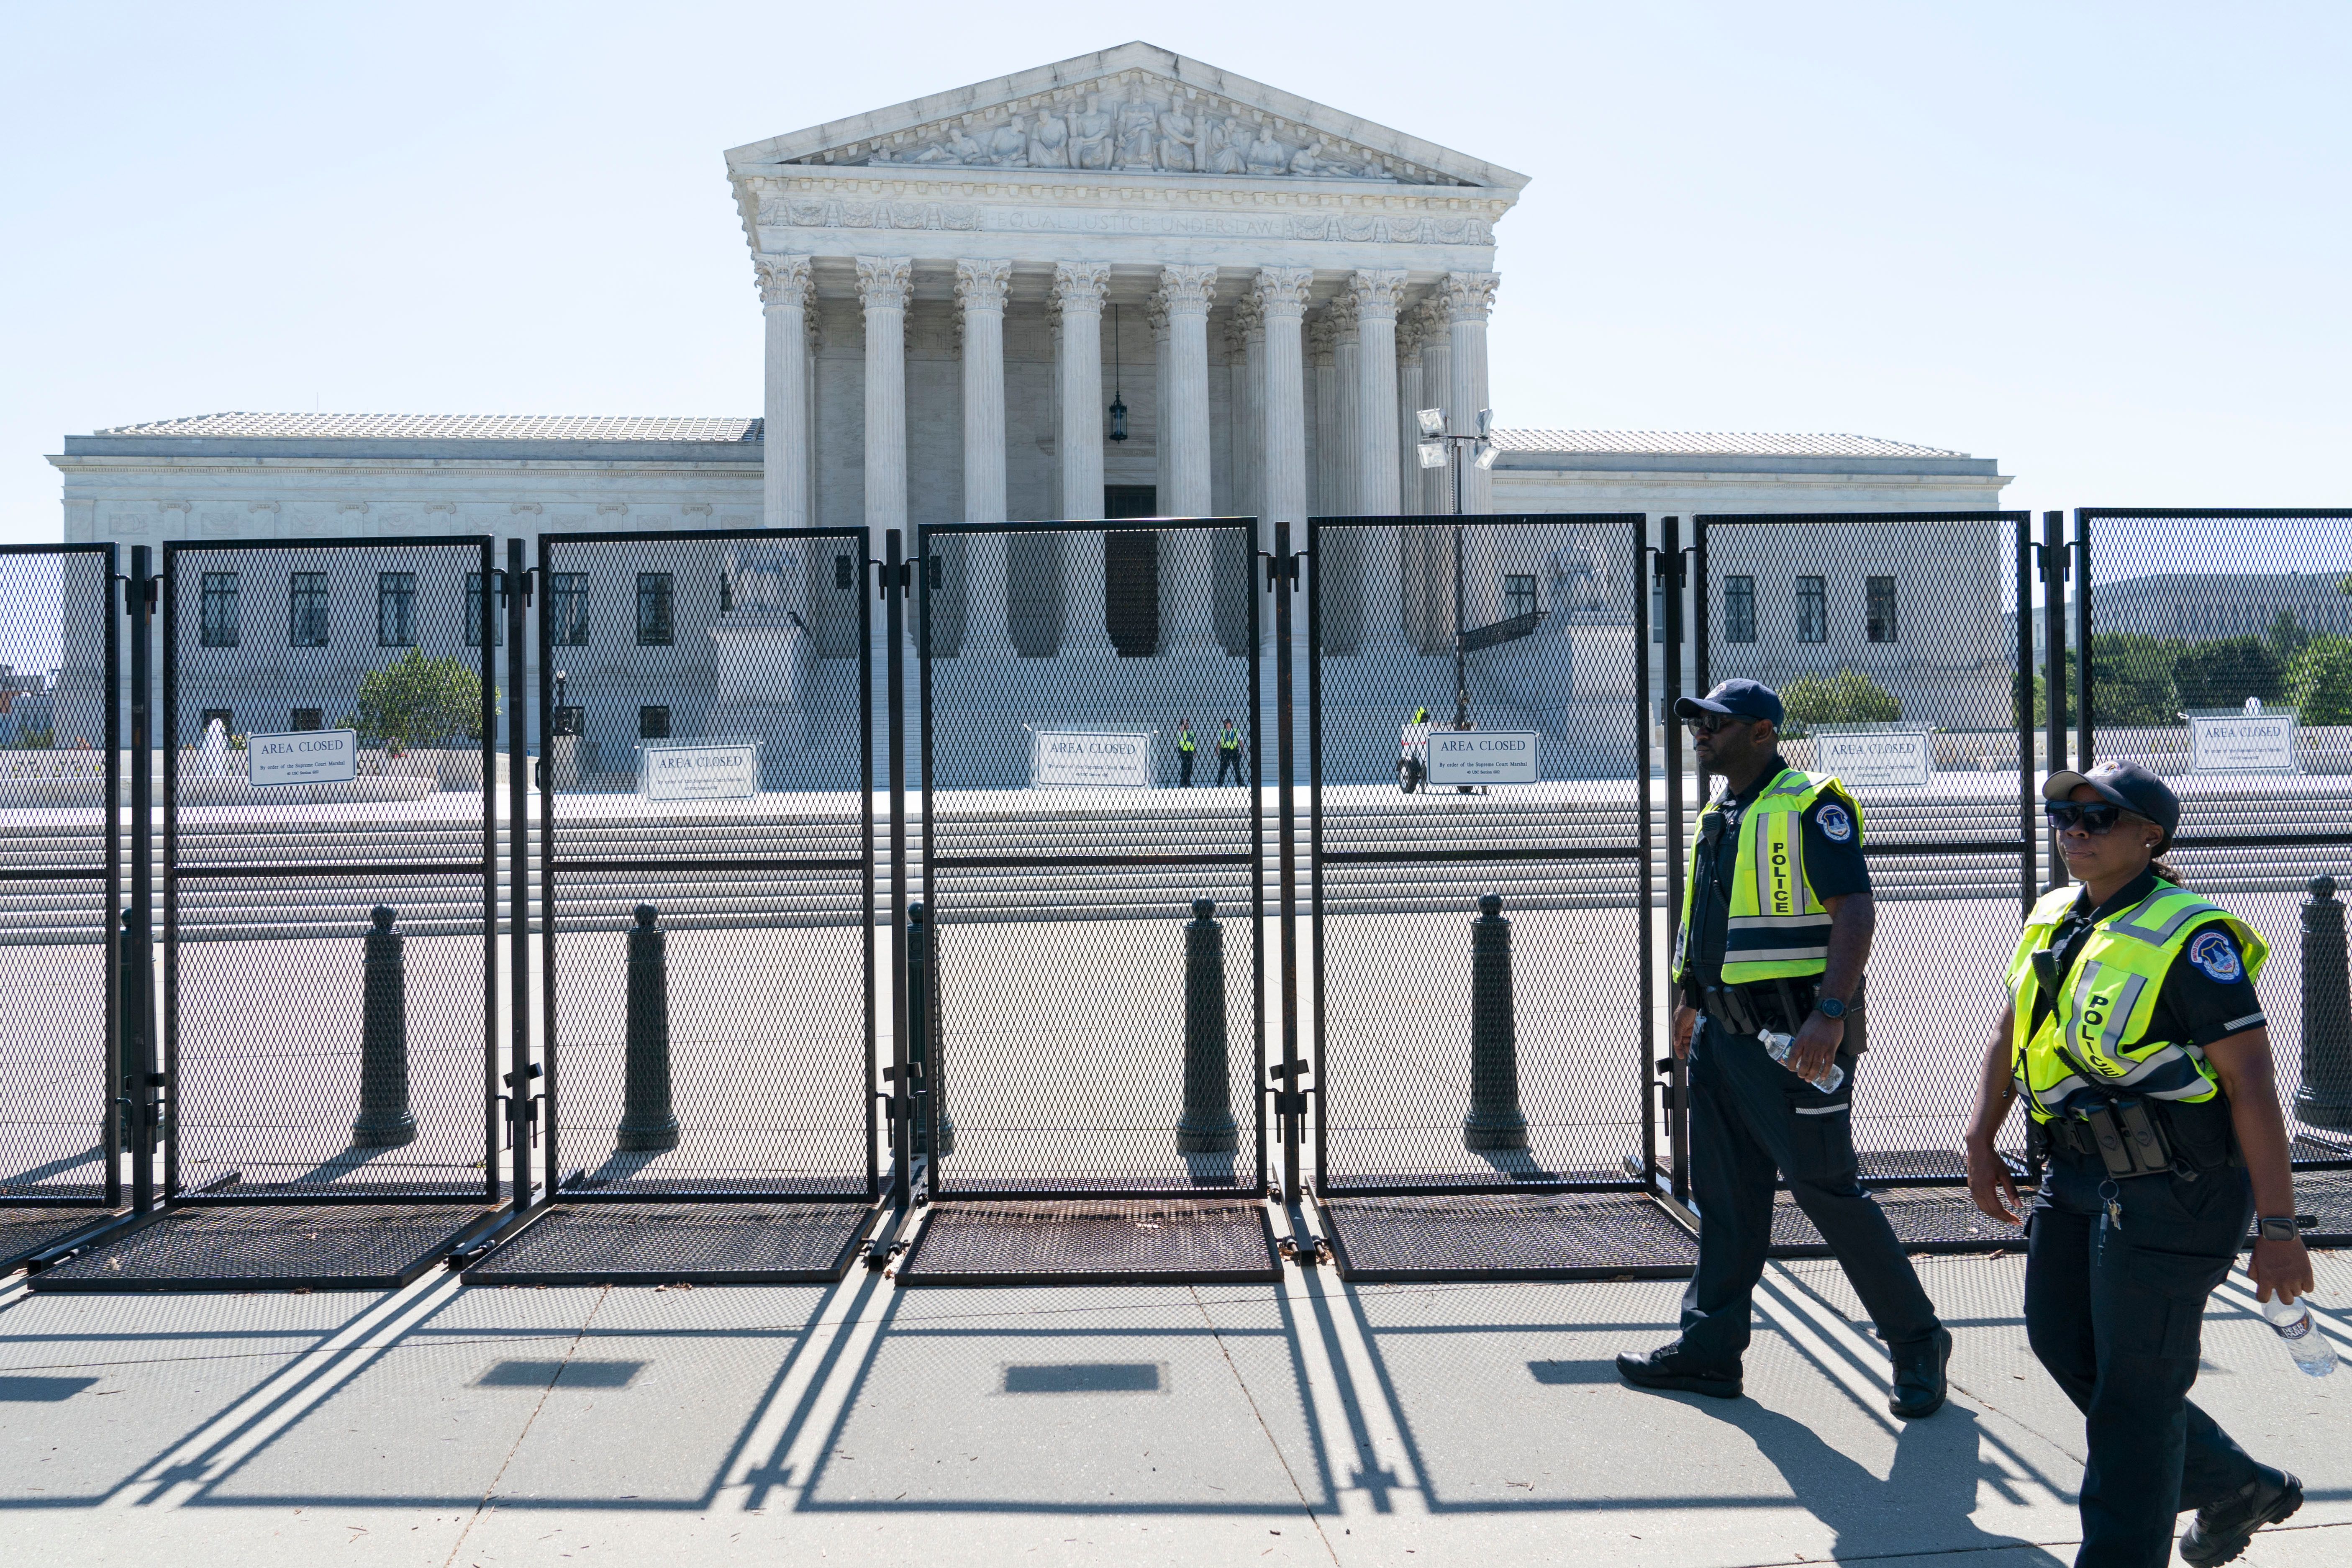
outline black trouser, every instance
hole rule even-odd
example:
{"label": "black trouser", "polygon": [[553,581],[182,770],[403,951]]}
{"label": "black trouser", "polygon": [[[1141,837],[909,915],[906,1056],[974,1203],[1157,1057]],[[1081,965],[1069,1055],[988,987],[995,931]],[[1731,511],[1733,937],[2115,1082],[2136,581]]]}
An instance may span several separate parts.
{"label": "black trouser", "polygon": [[2255,1462],[2186,1395],[2198,1373],[2205,1300],[2233,1263],[2252,1220],[2252,1199],[2246,1172],[2225,1165],[2196,1175],[2147,1175],[2119,1181],[2105,1190],[2121,1206],[2120,1230],[2106,1220],[2102,1185],[2109,1180],[2100,1159],[2053,1149],[2046,1178],[2029,1212],[2025,1310],[2030,1344],[2038,1359],[2086,1417],[2087,1461],[2079,1500],[2084,1533],[2077,1568],[2156,1568],[2170,1562],[2176,1516],[2222,1500],[2256,1477]]}
{"label": "black trouser", "polygon": [[1884,1212],[1860,1186],[1850,1127],[1854,1063],[1835,1095],[1822,1093],[1769,1058],[1760,1041],[1706,1018],[1695,1032],[1690,1056],[1692,1191],[1702,1218],[1697,1269],[1683,1298],[1681,1358],[1700,1372],[1736,1375],[1749,1339],[1752,1290],[1761,1278],[1770,1237],[1777,1173],[1786,1176],[1796,1202],[1828,1243],[1885,1341],[1896,1345],[1925,1340],[1941,1325]]}
{"label": "black trouser", "polygon": [[1195,752],[1191,748],[1180,748],[1179,753],[1180,763],[1179,787],[1189,787],[1192,778]]}
{"label": "black trouser", "polygon": [[1218,753],[1219,765],[1216,784],[1221,785],[1226,782],[1228,769],[1231,770],[1233,782],[1237,784],[1244,783],[1240,748],[1220,748]]}

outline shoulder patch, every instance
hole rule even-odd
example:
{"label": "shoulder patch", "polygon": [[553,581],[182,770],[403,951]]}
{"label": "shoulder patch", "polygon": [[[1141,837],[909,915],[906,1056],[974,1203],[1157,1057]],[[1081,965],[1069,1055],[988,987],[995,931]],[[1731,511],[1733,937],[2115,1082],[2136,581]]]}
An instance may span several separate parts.
{"label": "shoulder patch", "polygon": [[2188,955],[2191,963],[2210,979],[2219,984],[2234,984],[2244,977],[2244,969],[2240,954],[2227,934],[2218,930],[2207,930],[2193,938],[2188,949]]}
{"label": "shoulder patch", "polygon": [[1842,805],[1833,801],[1821,805],[1814,820],[1825,837],[1835,843],[1847,843],[1853,838],[1854,829],[1852,817]]}

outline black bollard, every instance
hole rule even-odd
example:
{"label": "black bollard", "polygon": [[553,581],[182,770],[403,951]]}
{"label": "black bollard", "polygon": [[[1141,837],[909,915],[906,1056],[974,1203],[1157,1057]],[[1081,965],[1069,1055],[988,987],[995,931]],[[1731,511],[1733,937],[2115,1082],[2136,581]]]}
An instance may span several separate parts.
{"label": "black bollard", "polygon": [[362,1023],[360,1095],[361,1113],[352,1127],[352,1145],[361,1148],[402,1147],[415,1141],[417,1128],[410,1107],[404,986],[404,939],[393,931],[396,911],[380,905],[372,911],[373,929],[364,935]]}
{"label": "black bollard", "polygon": [[2324,874],[2309,880],[2309,899],[2301,906],[2302,1032],[2301,1081],[2294,1097],[2294,1115],[2308,1125],[2352,1131],[2352,978],[2348,978],[2345,906],[2336,899],[2336,879]]}
{"label": "black bollard", "polygon": [[624,1111],[617,1131],[616,1149],[622,1152],[659,1152],[676,1148],[680,1141],[679,1126],[672,1111],[669,1028],[667,976],[666,934],[656,928],[656,908],[641,904],[634,911],[636,926],[627,933],[626,1026]]}
{"label": "black bollard", "polygon": [[1205,898],[1192,902],[1192,921],[1185,924],[1184,1102],[1176,1128],[1178,1151],[1187,1153],[1225,1153],[1238,1151],[1238,1127],[1232,1110],[1222,923],[1213,919],[1215,905]]}
{"label": "black bollard", "polygon": [[[930,1066],[939,1026],[930,1005],[932,987],[932,930],[927,919],[926,906],[920,901],[909,902],[907,942],[908,1043],[908,1057],[914,1068],[914,1081],[928,1097],[931,1114],[935,1119],[933,1155],[942,1159],[954,1153],[955,1130],[944,1102],[942,1086]],[[918,1109],[916,1140],[922,1144],[922,1110]]]}
{"label": "black bollard", "polygon": [[120,981],[121,1037],[118,1047],[120,1071],[119,1106],[122,1149],[131,1152],[139,1147],[143,1127],[146,1152],[155,1151],[158,1129],[148,1121],[154,1101],[147,1087],[146,1042],[150,1005],[146,952],[142,950],[134,923],[137,912],[126,908],[121,916]]}
{"label": "black bollard", "polygon": [[1480,917],[1473,921],[1472,1076],[1471,1108],[1464,1121],[1464,1146],[1470,1151],[1523,1150],[1528,1146],[1527,1121],[1519,1108],[1511,963],[1511,923],[1500,914],[1500,895],[1489,893],[1479,897]]}

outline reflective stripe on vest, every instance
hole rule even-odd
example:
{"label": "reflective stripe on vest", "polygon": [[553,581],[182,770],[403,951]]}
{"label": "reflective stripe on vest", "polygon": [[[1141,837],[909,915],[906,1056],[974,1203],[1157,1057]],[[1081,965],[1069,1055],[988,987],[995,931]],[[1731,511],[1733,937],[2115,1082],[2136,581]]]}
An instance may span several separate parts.
{"label": "reflective stripe on vest", "polygon": [[[1771,979],[1817,976],[1825,971],[1832,918],[1810,884],[1804,859],[1802,816],[1824,793],[1834,795],[1852,816],[1857,835],[1862,826],[1862,810],[1838,779],[1787,769],[1746,808],[1739,824],[1721,976],[1726,984],[1748,984]],[[1694,901],[1700,874],[1698,852],[1708,814],[1722,814],[1719,798],[1703,807],[1693,840],[1672,976],[1684,980]]]}
{"label": "reflective stripe on vest", "polygon": [[2211,1100],[2219,1082],[2202,1050],[2193,1044],[2147,1038],[2165,979],[2177,958],[2204,927],[2221,923],[2240,944],[2249,980],[2259,974],[2269,951],[2258,933],[2229,912],[2161,879],[2147,900],[2101,920],[2085,939],[2047,1017],[2032,1028],[2041,997],[2032,955],[2047,947],[2080,894],[2074,885],[2054,889],[2035,904],[2022,933],[2008,976],[2012,994],[2012,1074],[2032,1117],[2043,1122],[2074,1110],[2078,1097],[2095,1100],[2110,1090],[2189,1103]]}

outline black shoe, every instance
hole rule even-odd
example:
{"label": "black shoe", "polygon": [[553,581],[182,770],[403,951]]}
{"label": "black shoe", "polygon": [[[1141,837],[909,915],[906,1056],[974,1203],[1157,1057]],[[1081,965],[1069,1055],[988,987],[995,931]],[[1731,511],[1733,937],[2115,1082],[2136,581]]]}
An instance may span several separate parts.
{"label": "black shoe", "polygon": [[1730,1374],[1712,1373],[1695,1369],[1679,1359],[1679,1343],[1664,1346],[1644,1356],[1622,1352],[1614,1358],[1617,1368],[1625,1382],[1646,1390],[1688,1392],[1722,1399],[1738,1398],[1743,1391],[1742,1380],[1736,1372]]}
{"label": "black shoe", "polygon": [[1933,1414],[1945,1404],[1948,1394],[1947,1371],[1954,1342],[1950,1331],[1939,1328],[1929,1338],[1890,1347],[1894,1373],[1888,1409],[1903,1419],[1918,1419]]}
{"label": "black shoe", "polygon": [[2305,1495],[2299,1479],[2282,1471],[2261,1468],[2256,1478],[2222,1501],[2200,1510],[2179,1542],[2181,1558],[2195,1568],[2227,1563],[2241,1555],[2258,1529],[2284,1521],[2302,1506]]}

